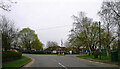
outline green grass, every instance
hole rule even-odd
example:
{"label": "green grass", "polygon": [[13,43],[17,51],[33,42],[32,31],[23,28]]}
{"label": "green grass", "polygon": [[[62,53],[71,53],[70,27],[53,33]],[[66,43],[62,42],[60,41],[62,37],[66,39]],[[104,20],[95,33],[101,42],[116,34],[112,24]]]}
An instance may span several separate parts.
{"label": "green grass", "polygon": [[[95,59],[94,56],[90,56],[86,55],[84,56],[76,56],[79,58],[88,59],[92,59],[99,60],[99,55],[98,58]],[[104,60],[102,61],[107,60],[111,60],[111,57],[103,56],[101,56],[101,60]],[[118,59],[120,62],[120,54],[118,54]]]}
{"label": "green grass", "polygon": [[[77,57],[85,59],[95,59],[94,56],[90,56],[86,55],[87,56],[77,56]],[[111,60],[111,58],[110,57],[102,56],[101,55],[101,60]],[[96,57],[96,60],[99,60],[99,55],[97,59]]]}
{"label": "green grass", "polygon": [[22,59],[25,59],[27,57],[23,56],[22,55]]}
{"label": "green grass", "polygon": [[[101,60],[111,60],[111,57],[101,56]],[[98,58],[99,60],[99,57]]]}
{"label": "green grass", "polygon": [[23,60],[11,62],[11,63],[4,65],[3,64],[3,68],[8,67],[19,67],[23,65],[31,60],[30,58],[27,58],[23,56],[22,57]]}
{"label": "green grass", "polygon": [[87,59],[94,59],[94,56],[90,56],[86,55],[87,56],[78,56],[76,57]]}

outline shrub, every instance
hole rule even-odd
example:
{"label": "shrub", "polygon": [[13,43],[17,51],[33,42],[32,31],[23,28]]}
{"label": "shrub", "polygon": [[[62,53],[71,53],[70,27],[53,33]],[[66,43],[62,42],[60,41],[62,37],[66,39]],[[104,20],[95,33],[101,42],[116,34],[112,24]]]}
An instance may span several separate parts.
{"label": "shrub", "polygon": [[8,51],[3,51],[2,54],[2,62],[12,61],[13,60],[20,59],[22,57],[22,53],[20,52]]}
{"label": "shrub", "polygon": [[31,54],[45,54],[45,52],[43,51],[32,51]]}
{"label": "shrub", "polygon": [[47,54],[43,51],[32,51],[24,50],[20,52],[23,52],[21,53],[32,54]]}
{"label": "shrub", "polygon": [[30,53],[30,51],[26,50],[22,50],[19,52],[26,53]]}
{"label": "shrub", "polygon": [[52,52],[50,51],[45,52],[48,54],[52,54]]}

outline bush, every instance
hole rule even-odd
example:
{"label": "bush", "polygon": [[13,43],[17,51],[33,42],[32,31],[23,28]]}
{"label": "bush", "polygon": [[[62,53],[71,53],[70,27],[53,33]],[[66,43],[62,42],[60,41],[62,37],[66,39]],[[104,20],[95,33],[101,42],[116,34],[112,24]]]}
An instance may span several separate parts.
{"label": "bush", "polygon": [[30,53],[30,51],[24,50],[20,50],[20,52],[25,53]]}
{"label": "bush", "polygon": [[32,54],[47,54],[43,51],[31,51],[25,50],[20,52],[23,52],[21,53]]}
{"label": "bush", "polygon": [[43,51],[32,51],[31,54],[45,54],[45,52]]}
{"label": "bush", "polygon": [[46,54],[52,54],[52,52],[51,51],[47,51]]}
{"label": "bush", "polygon": [[20,59],[22,57],[22,53],[20,52],[8,51],[3,51],[2,54],[2,62],[12,61],[13,60]]}

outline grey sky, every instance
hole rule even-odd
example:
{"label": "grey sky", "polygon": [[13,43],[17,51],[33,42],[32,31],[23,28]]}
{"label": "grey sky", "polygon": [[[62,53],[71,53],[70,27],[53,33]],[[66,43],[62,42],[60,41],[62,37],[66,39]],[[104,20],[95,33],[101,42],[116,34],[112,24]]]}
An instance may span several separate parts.
{"label": "grey sky", "polygon": [[[77,15],[78,13],[78,12],[82,11],[86,12],[88,17],[93,18],[93,20],[97,21],[99,20],[99,16],[97,15],[98,9],[99,11],[101,6],[102,0],[17,0],[18,3],[11,8],[13,10],[10,12],[6,12],[4,13],[11,17],[10,18],[14,20],[16,26],[20,29],[28,27],[36,31],[36,35],[37,33],[39,38],[45,45],[47,41],[56,41],[60,46],[60,42],[62,38],[63,42],[67,40],[69,32],[72,27],[73,20],[72,20],[71,16],[73,15]],[[58,27],[60,26],[66,26],[64,27]],[[51,27],[57,27],[53,29]],[[52,29],[47,29],[50,28]]]}

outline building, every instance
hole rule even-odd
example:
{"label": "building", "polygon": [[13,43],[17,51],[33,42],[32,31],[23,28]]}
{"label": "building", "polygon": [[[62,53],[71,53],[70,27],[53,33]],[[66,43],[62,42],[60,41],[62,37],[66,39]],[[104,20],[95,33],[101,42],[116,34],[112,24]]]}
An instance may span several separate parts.
{"label": "building", "polygon": [[66,48],[64,47],[56,46],[56,49],[55,49],[51,52],[56,53],[61,53],[66,52]]}

